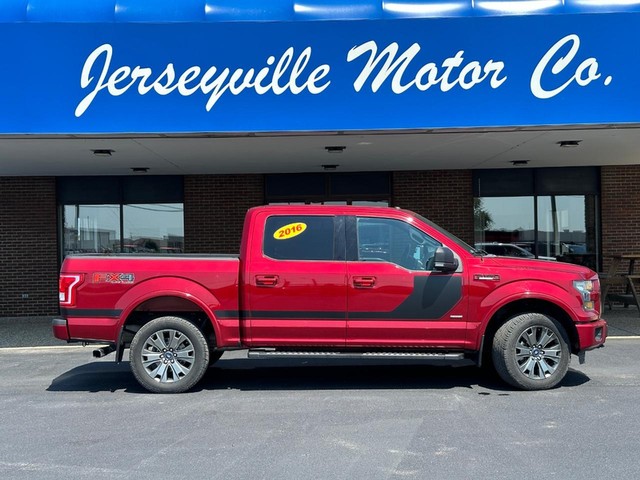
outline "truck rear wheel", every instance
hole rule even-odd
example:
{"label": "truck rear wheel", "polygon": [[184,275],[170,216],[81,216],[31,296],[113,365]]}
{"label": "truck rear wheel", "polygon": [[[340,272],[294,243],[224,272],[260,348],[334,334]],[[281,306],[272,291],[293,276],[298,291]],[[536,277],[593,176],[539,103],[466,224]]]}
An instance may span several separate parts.
{"label": "truck rear wheel", "polygon": [[182,318],[168,316],[155,319],[141,327],[131,342],[130,353],[130,362],[132,371],[138,382],[149,391],[157,393],[180,393],[188,390],[201,380],[209,365],[209,348],[206,340],[201,331],[192,323]]}
{"label": "truck rear wheel", "polygon": [[569,342],[566,331],[555,319],[539,313],[527,313],[513,317],[498,329],[493,339],[492,354],[493,363],[498,374],[504,381],[513,386],[526,390],[542,390],[554,387],[563,379],[568,369],[570,358]]}

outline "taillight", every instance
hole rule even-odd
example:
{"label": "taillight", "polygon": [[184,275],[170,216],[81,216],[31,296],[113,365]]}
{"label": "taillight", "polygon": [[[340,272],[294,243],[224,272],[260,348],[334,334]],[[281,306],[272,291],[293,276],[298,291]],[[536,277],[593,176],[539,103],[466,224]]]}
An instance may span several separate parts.
{"label": "taillight", "polygon": [[59,298],[60,306],[75,306],[76,294],[77,287],[84,279],[84,274],[61,274],[59,280]]}

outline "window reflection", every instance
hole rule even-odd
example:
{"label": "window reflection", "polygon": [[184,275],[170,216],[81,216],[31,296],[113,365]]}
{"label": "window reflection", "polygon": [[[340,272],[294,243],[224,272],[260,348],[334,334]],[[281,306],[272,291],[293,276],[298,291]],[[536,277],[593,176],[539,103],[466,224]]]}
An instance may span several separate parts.
{"label": "window reflection", "polygon": [[118,251],[120,247],[120,232],[119,205],[65,205],[64,210],[64,255],[76,253],[110,253]]}
{"label": "window reflection", "polygon": [[433,266],[435,251],[441,244],[413,226],[398,220],[377,218],[357,218],[358,261],[380,261],[393,263],[411,270],[433,270]]}
{"label": "window reflection", "polygon": [[555,195],[550,196],[498,197],[482,197],[474,199],[475,247],[492,254],[508,256],[536,257],[540,259],[564,261],[584,265],[596,271],[599,263],[597,238],[598,234],[597,195]]}
{"label": "window reflection", "polygon": [[183,253],[184,249],[183,204],[137,204],[123,206],[124,233],[123,252],[128,253]]}
{"label": "window reflection", "polygon": [[576,195],[572,196],[542,196],[537,198],[538,222],[538,255],[551,256],[561,261],[582,264],[597,271],[596,217],[595,196],[591,195]]}
{"label": "window reflection", "polygon": [[527,249],[525,245],[531,246],[535,238],[534,206],[533,197],[485,197],[474,199],[475,242],[479,249],[487,250],[481,243],[494,243],[515,244]]}
{"label": "window reflection", "polygon": [[[62,209],[63,215],[63,255],[82,253],[104,254],[109,253],[138,253],[161,254],[184,253],[183,203],[171,203],[169,204],[91,205],[64,205]],[[123,224],[124,235],[120,231]]]}

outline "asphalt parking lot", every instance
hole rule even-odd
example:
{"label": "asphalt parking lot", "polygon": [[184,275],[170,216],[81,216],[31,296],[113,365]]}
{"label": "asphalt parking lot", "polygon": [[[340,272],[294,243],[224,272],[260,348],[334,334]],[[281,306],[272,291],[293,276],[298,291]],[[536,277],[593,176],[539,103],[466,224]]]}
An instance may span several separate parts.
{"label": "asphalt parking lot", "polygon": [[111,358],[91,359],[91,347],[28,347],[0,349],[0,437],[0,475],[9,479],[93,478],[314,479],[473,479],[552,478],[566,479],[639,478],[637,453],[640,449],[640,340],[632,336],[608,340],[607,347],[587,354],[587,363],[580,366],[574,356],[569,374],[559,388],[542,392],[517,392],[473,367],[434,367],[406,361],[247,359],[244,352],[226,353],[193,392],[179,395],[153,395],[141,390],[125,362],[116,365]]}

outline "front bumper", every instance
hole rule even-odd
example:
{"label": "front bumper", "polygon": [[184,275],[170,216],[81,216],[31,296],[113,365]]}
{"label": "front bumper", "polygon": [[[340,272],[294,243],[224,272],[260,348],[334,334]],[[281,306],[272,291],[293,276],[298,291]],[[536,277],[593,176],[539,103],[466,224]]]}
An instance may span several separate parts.
{"label": "front bumper", "polygon": [[594,321],[585,323],[577,323],[576,327],[578,335],[579,345],[579,351],[584,351],[593,349],[602,346],[605,342],[608,328],[605,319],[599,319]]}

